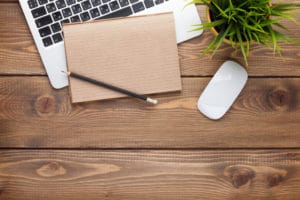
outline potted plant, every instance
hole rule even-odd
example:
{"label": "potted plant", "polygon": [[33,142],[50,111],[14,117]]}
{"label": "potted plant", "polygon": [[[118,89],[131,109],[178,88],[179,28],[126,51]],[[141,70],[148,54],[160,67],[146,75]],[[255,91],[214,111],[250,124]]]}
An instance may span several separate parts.
{"label": "potted plant", "polygon": [[270,0],[194,0],[187,5],[201,3],[207,6],[207,15],[208,23],[199,24],[194,30],[211,29],[215,37],[203,53],[206,54],[212,50],[212,56],[215,55],[222,43],[230,44],[233,48],[241,50],[246,66],[248,65],[247,59],[250,51],[250,44],[253,42],[262,44],[268,47],[273,47],[274,51],[280,53],[280,47],[277,42],[290,42],[296,44],[300,44],[298,41],[281,32],[288,29],[280,23],[284,19],[292,21],[298,24],[294,16],[295,11],[299,8],[299,3],[290,3],[272,4]]}

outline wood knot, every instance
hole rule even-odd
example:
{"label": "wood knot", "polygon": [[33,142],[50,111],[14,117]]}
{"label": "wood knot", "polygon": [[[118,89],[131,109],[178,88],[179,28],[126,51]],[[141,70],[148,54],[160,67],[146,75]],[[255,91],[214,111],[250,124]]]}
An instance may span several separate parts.
{"label": "wood knot", "polygon": [[66,169],[58,163],[56,162],[51,162],[49,163],[45,165],[44,165],[38,169],[36,170],[37,174],[43,177],[51,177],[60,176],[66,174]]}
{"label": "wood knot", "polygon": [[105,199],[113,199],[111,198],[112,196],[112,192],[111,191],[107,191],[106,193],[105,191]]}
{"label": "wood knot", "polygon": [[230,180],[232,184],[235,188],[238,188],[246,184],[252,180],[255,176],[255,173],[251,168],[243,166],[231,166],[227,168],[226,168],[224,173]]}
{"label": "wood knot", "polygon": [[43,96],[39,97],[36,101],[35,106],[36,111],[40,114],[49,114],[55,112],[56,107],[55,103],[55,99],[51,96]]}
{"label": "wood knot", "polygon": [[269,186],[272,187],[279,185],[279,183],[283,181],[284,180],[284,176],[280,174],[273,174],[268,176],[267,177],[267,181]]}
{"label": "wood knot", "polygon": [[291,91],[288,91],[284,89],[274,89],[276,90],[271,90],[268,95],[268,100],[270,107],[274,110],[288,110],[294,107],[294,102],[295,100],[293,96]]}

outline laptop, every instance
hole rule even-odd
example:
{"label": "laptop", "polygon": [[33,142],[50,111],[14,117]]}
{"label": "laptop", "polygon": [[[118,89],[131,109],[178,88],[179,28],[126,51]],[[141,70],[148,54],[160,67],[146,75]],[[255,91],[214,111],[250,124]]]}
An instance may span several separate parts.
{"label": "laptop", "polygon": [[[200,35],[203,31],[193,32],[189,31],[193,29],[192,25],[201,23],[196,7],[191,5],[183,9],[187,2],[183,0],[19,0],[21,6],[39,52],[49,78],[51,84],[54,88],[59,89],[68,85],[68,79],[62,71],[66,71],[66,60],[63,37],[62,27],[64,23],[83,22],[91,20],[139,15],[167,12],[173,11],[175,22],[176,34],[178,43],[185,41]],[[122,33],[120,33],[120,37],[122,37]]]}

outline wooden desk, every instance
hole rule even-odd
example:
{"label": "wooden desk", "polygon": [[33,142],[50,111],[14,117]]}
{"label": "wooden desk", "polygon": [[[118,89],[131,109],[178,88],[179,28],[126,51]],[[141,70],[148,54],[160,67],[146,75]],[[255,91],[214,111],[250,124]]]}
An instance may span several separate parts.
{"label": "wooden desk", "polygon": [[[283,57],[273,56],[272,51],[254,44],[251,53],[249,72],[250,78],[245,89],[226,116],[218,122],[210,121],[197,112],[196,105],[197,98],[220,64],[227,58],[241,60],[240,55],[235,55],[229,46],[222,47],[214,59],[199,58],[199,54],[213,37],[207,30],[201,37],[179,45],[183,92],[153,96],[161,101],[159,105],[153,107],[129,98],[110,101],[86,103],[71,105],[67,89],[55,90],[51,88],[19,6],[16,0],[0,0],[0,200],[31,199],[164,199],[294,199],[300,199],[300,46],[283,44]],[[300,27],[287,23],[291,32],[300,40]],[[198,6],[203,19],[204,7]]]}

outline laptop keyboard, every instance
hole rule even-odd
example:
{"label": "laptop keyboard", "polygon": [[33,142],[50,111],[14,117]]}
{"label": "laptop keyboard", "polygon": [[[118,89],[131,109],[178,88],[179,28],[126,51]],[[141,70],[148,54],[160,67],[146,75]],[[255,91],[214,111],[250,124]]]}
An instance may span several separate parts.
{"label": "laptop keyboard", "polygon": [[31,10],[32,15],[35,20],[35,24],[39,30],[39,33],[45,47],[48,47],[55,44],[63,41],[62,26],[63,23],[78,22],[82,22],[95,19],[99,19],[108,18],[129,16],[130,15],[144,10],[163,3],[168,0],[28,0],[28,5]]}

